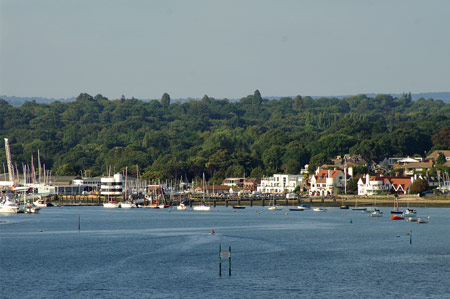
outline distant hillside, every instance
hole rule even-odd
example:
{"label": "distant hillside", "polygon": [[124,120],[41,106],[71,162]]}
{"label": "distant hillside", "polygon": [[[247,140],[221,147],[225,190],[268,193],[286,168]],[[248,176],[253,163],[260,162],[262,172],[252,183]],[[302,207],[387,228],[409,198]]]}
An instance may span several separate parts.
{"label": "distant hillside", "polygon": [[[48,98],[36,97],[19,97],[2,95],[0,98],[5,100],[13,106],[20,106],[27,101],[31,101],[34,100],[38,103],[43,104],[49,104],[56,101],[65,102],[71,102],[77,99],[74,97],[63,99]],[[429,92],[427,93],[422,93],[412,94],[412,100],[415,101],[421,98],[427,99],[431,98],[435,100],[441,100],[446,103],[450,103],[450,92]],[[355,95],[342,95],[340,96],[311,96],[311,98],[336,98],[341,99],[353,96]],[[173,99],[172,102],[178,102],[183,103],[189,100],[200,100],[200,98],[182,98],[178,99]],[[278,99],[283,98],[280,96],[274,96],[270,97],[264,97],[267,99]],[[378,94],[372,93],[364,93],[369,97],[374,97]],[[401,94],[391,94],[392,96],[397,98],[401,97]],[[241,99],[230,99],[230,101],[235,102]],[[148,99],[139,99],[145,102],[151,101]],[[291,98],[295,98],[295,95],[292,95]]]}
{"label": "distant hillside", "polygon": [[56,101],[65,102],[71,102],[73,101],[77,98],[75,97],[64,99],[47,98],[37,97],[19,97],[2,95],[0,98],[6,101],[13,106],[17,106],[17,107],[21,106],[24,102],[30,101],[30,102],[34,100],[38,103],[43,104],[49,104]]}
{"label": "distant hillside", "polygon": [[[450,92],[430,92],[426,93],[419,93],[415,94],[411,93],[412,98],[413,102],[421,98],[427,99],[431,98],[435,100],[442,100],[443,102],[450,103]],[[378,94],[372,93],[365,94],[369,97],[374,97]],[[397,98],[402,96],[402,94],[390,94],[394,97],[398,97]],[[349,96],[341,96],[337,98],[344,98]]]}

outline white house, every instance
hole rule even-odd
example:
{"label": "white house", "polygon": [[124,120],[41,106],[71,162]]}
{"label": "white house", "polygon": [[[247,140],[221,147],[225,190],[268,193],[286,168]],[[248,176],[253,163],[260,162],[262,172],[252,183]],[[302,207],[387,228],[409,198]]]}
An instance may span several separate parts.
{"label": "white house", "polygon": [[343,170],[320,170],[317,174],[310,177],[310,190],[309,192],[310,196],[324,196],[331,195],[336,188],[341,188],[345,187],[345,176]]}
{"label": "white house", "polygon": [[297,186],[301,186],[303,181],[304,177],[303,175],[279,174],[275,174],[271,177],[263,178],[262,177],[260,185],[257,187],[257,191],[263,193],[289,193],[294,191]]}
{"label": "white house", "polygon": [[366,176],[362,178],[359,179],[357,185],[358,191],[358,195],[371,195],[383,193],[391,191],[392,185],[388,177],[379,177],[375,176],[370,178],[369,174],[366,174]]}

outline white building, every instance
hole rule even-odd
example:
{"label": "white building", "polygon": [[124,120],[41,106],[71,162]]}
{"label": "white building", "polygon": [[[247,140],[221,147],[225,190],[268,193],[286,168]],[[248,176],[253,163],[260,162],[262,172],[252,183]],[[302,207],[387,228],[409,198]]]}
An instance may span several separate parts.
{"label": "white building", "polygon": [[368,196],[377,194],[390,192],[392,185],[388,177],[370,177],[368,173],[366,176],[362,178],[359,179],[357,185],[358,191],[358,195],[368,195]]}
{"label": "white building", "polygon": [[332,195],[334,190],[337,188],[345,188],[345,176],[343,171],[339,170],[320,170],[317,174],[310,177],[310,190],[309,192],[310,196],[325,196]]}
{"label": "white building", "polygon": [[261,180],[261,184],[257,187],[257,191],[263,193],[289,193],[294,191],[297,186],[301,186],[305,176],[301,175],[279,174],[275,174],[271,177],[263,178]]}
{"label": "white building", "polygon": [[101,195],[107,195],[118,196],[122,195],[123,187],[123,179],[122,175],[120,173],[116,174],[112,177],[102,177],[101,180],[101,187],[100,189]]}

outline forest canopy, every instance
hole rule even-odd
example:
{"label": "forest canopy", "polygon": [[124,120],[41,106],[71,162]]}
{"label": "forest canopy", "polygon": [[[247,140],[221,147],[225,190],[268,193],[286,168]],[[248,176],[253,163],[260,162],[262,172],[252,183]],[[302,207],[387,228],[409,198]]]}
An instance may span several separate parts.
{"label": "forest canopy", "polygon": [[[41,104],[31,101],[15,108],[0,98],[0,131],[2,136],[9,139],[13,161],[19,165],[30,162],[33,154],[35,160],[39,149],[42,162],[55,175],[78,175],[87,171],[92,176],[104,174],[109,167],[117,171],[127,168],[132,175],[137,166],[144,177],[150,179],[186,178],[190,180],[205,174],[208,178],[218,182],[225,177],[262,176],[278,172],[297,173],[308,163],[315,165],[338,155],[359,154],[368,159],[378,161],[390,156],[424,155],[432,149],[448,149],[450,145],[450,105],[439,100],[423,99],[412,101],[410,93],[394,99],[391,95],[380,94],[372,98],[363,94],[341,99],[334,98],[288,97],[277,99],[265,99],[257,89],[253,94],[236,101],[212,98],[205,95],[201,100],[189,100],[182,103],[172,101],[166,92],[160,100],[142,101],[134,98],[110,100],[101,95],[80,94],[74,102]],[[6,164],[4,145],[0,150],[0,160]]]}

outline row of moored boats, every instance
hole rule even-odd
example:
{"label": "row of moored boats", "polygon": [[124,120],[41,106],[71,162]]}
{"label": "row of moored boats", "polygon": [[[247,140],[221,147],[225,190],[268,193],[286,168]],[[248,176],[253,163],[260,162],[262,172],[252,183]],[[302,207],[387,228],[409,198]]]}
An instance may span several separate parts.
{"label": "row of moored boats", "polygon": [[46,207],[47,205],[44,200],[40,199],[36,201],[29,201],[25,200],[22,202],[16,199],[12,199],[8,196],[4,196],[0,198],[0,214],[8,214],[27,213],[31,214],[36,213],[43,207]]}

